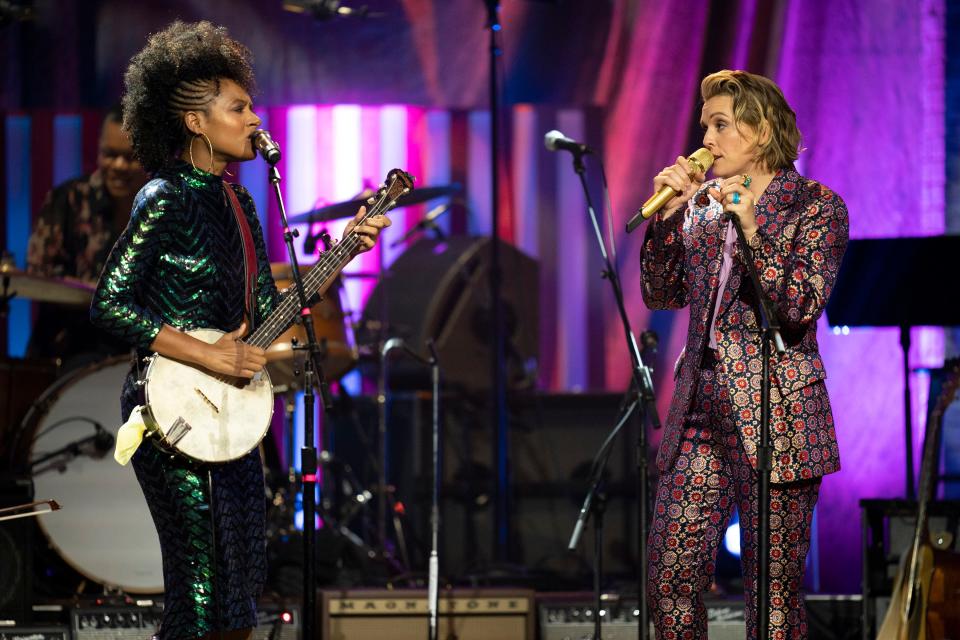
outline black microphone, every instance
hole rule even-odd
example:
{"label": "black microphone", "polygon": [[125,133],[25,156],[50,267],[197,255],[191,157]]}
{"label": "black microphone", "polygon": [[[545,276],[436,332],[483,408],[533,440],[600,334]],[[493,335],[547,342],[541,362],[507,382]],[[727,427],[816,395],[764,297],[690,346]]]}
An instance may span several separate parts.
{"label": "black microphone", "polygon": [[397,348],[406,348],[405,342],[402,338],[396,337],[392,337],[385,341],[381,348],[381,358],[385,358],[390,351]]}
{"label": "black microphone", "polygon": [[281,160],[281,153],[279,147],[266,130],[258,129],[251,137],[254,147],[270,165],[274,165]]}
{"label": "black microphone", "polygon": [[566,150],[578,155],[592,154],[593,150],[588,146],[565,136],[564,134],[557,130],[552,130],[544,135],[544,143],[546,148],[551,151]]}
{"label": "black microphone", "polygon": [[434,221],[442,215],[452,207],[452,203],[444,203],[436,207],[431,210],[399,239],[391,244],[391,248],[395,248],[403,243],[418,232],[431,228],[439,232],[441,236],[439,239],[443,239],[443,234]]}
{"label": "black microphone", "polygon": [[106,453],[114,446],[115,440],[114,435],[104,429],[100,423],[94,423],[96,431],[94,438],[94,448],[100,453]]}
{"label": "black microphone", "polygon": [[365,4],[358,9],[342,6],[340,0],[284,0],[283,9],[290,12],[299,13],[309,13],[318,20],[327,20],[338,16],[381,17],[385,14],[374,12],[370,12]]}

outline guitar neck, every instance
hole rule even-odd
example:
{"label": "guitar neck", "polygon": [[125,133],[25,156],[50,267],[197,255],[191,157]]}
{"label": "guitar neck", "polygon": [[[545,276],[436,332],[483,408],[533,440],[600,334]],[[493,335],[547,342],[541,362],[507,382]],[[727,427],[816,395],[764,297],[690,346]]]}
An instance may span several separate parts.
{"label": "guitar neck", "polygon": [[[951,360],[944,365],[945,378],[934,408],[929,417],[925,431],[918,498],[917,518],[912,545],[914,557],[928,532],[928,506],[930,501],[934,499],[935,489],[934,479],[938,461],[942,431],[943,415],[947,407],[956,395],[960,380],[957,361]],[[915,567],[911,565],[911,580],[914,574]]]}
{"label": "guitar neck", "polygon": [[[308,271],[302,278],[305,293],[308,300],[335,276],[350,260],[353,253],[360,245],[359,233],[352,232],[345,239],[323,254],[317,264]],[[268,318],[243,342],[264,349],[268,348],[294,321],[301,311],[300,299],[295,289],[291,288]]]}

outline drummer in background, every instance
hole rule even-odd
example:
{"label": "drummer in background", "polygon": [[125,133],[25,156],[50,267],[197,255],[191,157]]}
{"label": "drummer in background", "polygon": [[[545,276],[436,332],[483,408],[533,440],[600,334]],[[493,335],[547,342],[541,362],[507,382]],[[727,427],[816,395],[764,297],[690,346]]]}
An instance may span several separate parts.
{"label": "drummer in background", "polygon": [[[106,114],[101,127],[96,170],[91,174],[69,180],[53,188],[47,195],[28,243],[27,270],[32,274],[54,278],[74,278],[94,286],[113,245],[128,222],[134,197],[147,180],[147,175],[134,155],[131,140],[122,130],[122,110],[117,104]],[[70,369],[111,354],[126,352],[128,347],[91,326],[86,306],[76,308],[52,304],[40,304],[36,320],[26,352],[27,357],[44,358],[61,358],[63,369]]]}

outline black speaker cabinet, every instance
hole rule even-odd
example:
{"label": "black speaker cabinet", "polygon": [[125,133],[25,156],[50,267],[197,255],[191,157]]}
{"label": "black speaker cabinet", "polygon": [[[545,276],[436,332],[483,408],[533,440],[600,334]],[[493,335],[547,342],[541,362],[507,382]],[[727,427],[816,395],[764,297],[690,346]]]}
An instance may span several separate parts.
{"label": "black speaker cabinet", "polygon": [[[359,343],[374,344],[381,338],[402,337],[412,349],[425,353],[428,338],[435,341],[446,387],[477,393],[490,388],[490,337],[492,329],[489,289],[491,250],[489,238],[453,237],[445,240],[421,240],[409,248],[392,264],[386,277],[379,281],[366,304],[357,338]],[[503,274],[501,293],[508,386],[528,387],[532,384],[530,363],[535,362],[539,352],[539,274],[537,262],[507,243],[500,246],[501,270]],[[425,367],[399,361],[389,365],[391,386],[395,388],[429,388],[429,377]]]}
{"label": "black speaker cabinet", "polygon": [[[364,638],[399,640],[421,640],[427,636],[427,594],[425,590],[356,590],[352,591],[323,591],[319,599],[322,636],[325,640],[350,640]],[[463,640],[534,640],[534,600],[532,591],[515,589],[458,589],[441,592],[439,600],[439,637]]]}
{"label": "black speaker cabinet", "polygon": [[[0,621],[23,624],[31,621],[31,611],[33,596],[33,539],[35,532],[35,524],[31,518],[20,518],[0,522]],[[32,481],[26,478],[13,478],[0,476],[0,507],[11,507],[31,502],[33,498],[33,488]]]}
{"label": "black speaker cabinet", "polygon": [[[553,590],[589,587],[592,562],[592,528],[574,555],[565,549],[588,487],[587,478],[593,457],[614,425],[621,398],[620,394],[530,394],[511,398],[509,404],[510,434],[510,562],[531,574],[544,575],[544,583],[527,583]],[[493,558],[494,484],[493,444],[488,410],[454,394],[445,394],[442,403],[441,572],[451,578],[489,572]],[[406,537],[414,566],[424,566],[429,548],[429,515],[431,492],[431,406],[429,393],[397,392],[390,395],[388,418],[388,479],[405,508]],[[605,519],[605,570],[608,576],[632,576],[635,571],[636,520],[635,459],[636,424],[630,422],[618,438],[607,468],[607,507]],[[376,399],[364,397],[355,400],[356,411],[341,413],[355,416],[355,422],[336,420],[331,438],[336,456],[350,465],[367,488],[375,486],[376,474],[360,432],[365,432],[370,442],[376,442]],[[360,516],[350,526],[367,541],[375,539],[375,531],[364,529]],[[558,584],[558,576],[570,581]],[[365,521],[371,522],[372,508]]]}

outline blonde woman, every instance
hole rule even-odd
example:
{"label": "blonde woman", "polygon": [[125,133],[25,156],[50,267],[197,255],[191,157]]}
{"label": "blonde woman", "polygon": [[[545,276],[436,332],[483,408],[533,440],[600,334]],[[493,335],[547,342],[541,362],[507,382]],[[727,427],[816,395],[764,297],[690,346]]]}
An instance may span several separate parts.
{"label": "blonde woman", "polygon": [[[772,442],[770,638],[807,638],[801,588],[813,514],[822,476],[840,469],[832,412],[824,382],[826,375],[817,345],[816,322],[825,309],[848,239],[847,209],[839,196],[823,185],[799,175],[794,166],[801,143],[794,113],[773,81],[744,71],[719,71],[701,82],[703,144],[715,156],[712,181],[694,174],[683,157],[654,178],[655,191],[667,184],[679,193],[647,226],[641,254],[643,298],[650,309],[691,308],[685,351],[677,364],[676,385],[657,460],[660,475],[649,541],[648,599],[658,638],[706,638],[706,612],[700,595],[711,585],[717,549],[735,506],[739,512],[749,638],[757,636],[757,453],[759,441],[761,371],[758,308],[745,264],[754,261],[764,292],[774,303],[788,351],[772,360],[771,434]],[[740,254],[729,214],[739,217],[751,254]]]}

